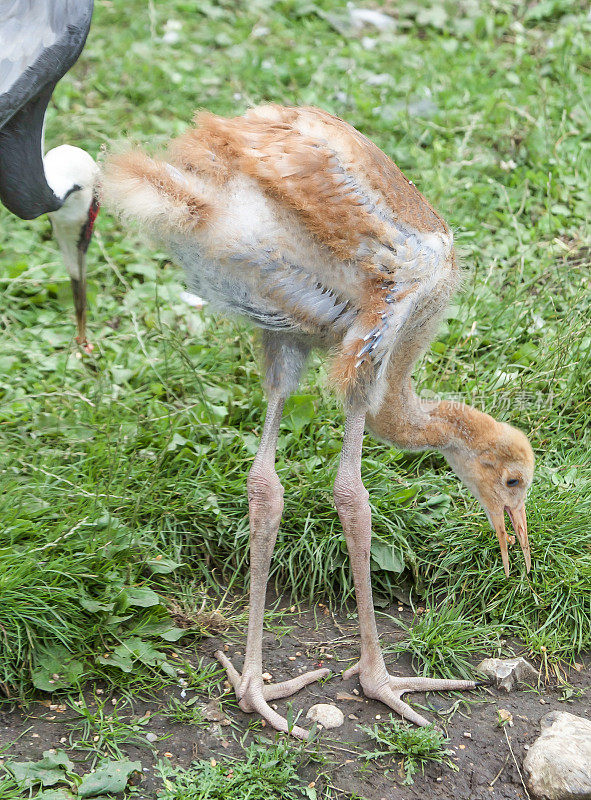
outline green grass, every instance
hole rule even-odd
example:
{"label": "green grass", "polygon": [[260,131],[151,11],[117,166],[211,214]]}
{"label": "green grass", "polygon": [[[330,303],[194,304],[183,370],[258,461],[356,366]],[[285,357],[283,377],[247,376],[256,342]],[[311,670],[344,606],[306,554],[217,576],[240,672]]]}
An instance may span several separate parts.
{"label": "green grass", "polygon": [[[69,747],[93,757],[92,766],[102,757],[111,757],[122,760],[126,755],[121,748],[125,748],[129,745],[149,751],[154,749],[145,736],[149,730],[150,714],[131,720],[122,718],[121,711],[125,711],[125,701],[120,701],[114,706],[108,698],[101,698],[94,695],[94,700],[89,704],[82,695],[78,701],[70,702],[70,713],[74,712],[74,720],[68,724],[69,732]],[[165,736],[159,740],[169,738]]]}
{"label": "green grass", "polygon": [[453,678],[473,678],[475,674],[473,656],[475,652],[486,652],[492,656],[501,650],[500,626],[493,622],[475,622],[466,611],[461,601],[455,604],[448,600],[439,606],[430,606],[423,615],[414,618],[409,625],[394,617],[389,617],[392,622],[405,630],[404,639],[384,648],[384,653],[410,653],[417,673],[425,676]]}
{"label": "green grass", "polygon": [[[589,274],[591,242],[588,217],[591,198],[590,27],[586,4],[568,1],[396,4],[394,29],[351,31],[343,2],[207,2],[198,8],[182,0],[98,2],[88,45],[75,69],[58,85],[47,120],[46,146],[70,141],[96,154],[103,143],[128,136],[156,147],[185,129],[196,106],[236,114],[257,101],[317,104],[349,120],[389,153],[453,225],[466,272],[464,287],[416,374],[422,391],[466,399],[531,433],[539,464],[529,506],[533,569],[526,577],[521,556],[513,551],[511,577],[505,580],[495,537],[477,505],[437,455],[405,455],[366,436],[364,478],[371,495],[376,540],[373,576],[378,601],[390,598],[397,583],[410,577],[417,591],[445,597],[477,631],[492,622],[491,635],[519,636],[533,652],[566,659],[591,644],[591,530]],[[194,312],[180,301],[181,272],[138,234],[125,233],[104,213],[89,258],[89,333],[96,346],[91,357],[76,354],[69,284],[47,221],[21,222],[2,210],[0,236],[0,519],[0,681],[6,693],[23,693],[35,682],[51,690],[98,675],[124,686],[176,677],[167,649],[177,634],[167,615],[193,580],[213,596],[229,586],[241,591],[246,581],[248,532],[245,482],[264,415],[254,334],[241,324]],[[330,494],[342,435],[342,413],[328,389],[322,362],[316,357],[298,396],[290,401],[280,437],[277,469],[286,489],[285,515],[272,568],[272,582],[298,600],[344,601],[353,595],[345,548]],[[177,44],[161,41],[168,19],[182,22]],[[53,665],[66,662],[65,676]]]}

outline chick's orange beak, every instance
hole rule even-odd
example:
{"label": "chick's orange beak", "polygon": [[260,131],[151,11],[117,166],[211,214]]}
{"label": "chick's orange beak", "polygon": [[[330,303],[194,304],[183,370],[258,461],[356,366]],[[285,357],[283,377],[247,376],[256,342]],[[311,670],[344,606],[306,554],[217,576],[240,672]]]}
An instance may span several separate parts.
{"label": "chick's orange beak", "polygon": [[499,541],[504,569],[506,576],[509,577],[509,565],[508,544],[513,544],[516,538],[506,532],[504,512],[507,512],[511,520],[512,525],[523,552],[527,571],[529,573],[531,566],[531,556],[527,530],[527,523],[525,503],[515,508],[505,507],[502,512],[490,517]]}

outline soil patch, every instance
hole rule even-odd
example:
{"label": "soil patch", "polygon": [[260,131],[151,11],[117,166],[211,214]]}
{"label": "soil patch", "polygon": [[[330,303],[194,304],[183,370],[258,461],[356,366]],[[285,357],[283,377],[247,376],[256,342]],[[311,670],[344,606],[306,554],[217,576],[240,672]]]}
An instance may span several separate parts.
{"label": "soil patch", "polygon": [[[314,781],[320,770],[328,774],[333,787],[368,800],[398,800],[450,798],[457,800],[506,800],[527,797],[519,772],[527,749],[538,736],[540,717],[554,709],[589,717],[590,658],[580,658],[584,668],[561,671],[568,684],[561,684],[554,673],[538,686],[507,693],[485,685],[472,692],[411,694],[404,697],[444,729],[449,739],[457,772],[444,765],[430,764],[411,786],[404,786],[397,761],[365,762],[360,756],[365,749],[374,749],[358,725],[372,725],[388,718],[389,708],[363,697],[356,677],[343,682],[339,673],[357,659],[359,643],[355,618],[334,615],[321,605],[304,611],[286,614],[273,632],[264,633],[264,667],[277,682],[321,665],[331,667],[335,675],[324,684],[312,684],[290,699],[294,712],[302,711],[301,722],[307,728],[306,712],[314,703],[333,702],[345,713],[345,724],[337,730],[321,732],[317,747],[326,760],[320,768],[314,762],[303,768],[305,778]],[[261,726],[257,716],[241,713],[221,681],[217,695],[221,702],[209,703],[204,713],[210,718],[198,725],[165,716],[172,701],[183,704],[198,696],[194,708],[215,699],[184,685],[164,687],[149,697],[135,696],[118,716],[126,721],[143,720],[138,735],[144,740],[147,734],[165,738],[143,747],[124,742],[119,747],[130,759],[142,761],[143,775],[136,798],[155,800],[160,783],[154,766],[160,759],[185,768],[194,760],[240,756],[242,746],[256,738],[275,735]],[[68,724],[76,718],[71,709],[58,706],[64,698],[44,699],[25,708],[5,703],[0,710],[0,748],[14,742],[3,755],[4,759],[37,760],[47,748],[64,748],[84,773],[90,769],[90,756],[70,746]],[[205,640],[190,650],[182,651],[191,663],[215,663],[210,653],[221,641]],[[408,655],[386,659],[392,675],[415,675]],[[227,652],[239,670],[244,654],[244,637],[232,634]],[[98,685],[87,689],[87,703],[90,708],[97,698],[121,704],[121,698]],[[401,638],[403,632],[389,621],[377,621],[384,646]],[[512,715],[512,725],[499,726],[499,709]],[[388,611],[410,623],[413,614],[393,608]],[[278,713],[287,714],[287,701],[277,701]],[[317,782],[318,796],[322,797],[322,781]]]}

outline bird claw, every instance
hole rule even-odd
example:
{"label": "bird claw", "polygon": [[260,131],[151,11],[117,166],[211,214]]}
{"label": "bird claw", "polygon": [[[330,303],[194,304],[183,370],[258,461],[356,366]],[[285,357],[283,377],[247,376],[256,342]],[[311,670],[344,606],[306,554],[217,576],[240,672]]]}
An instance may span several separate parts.
{"label": "bird claw", "polygon": [[308,672],[291,679],[274,684],[263,684],[262,673],[254,673],[250,674],[246,672],[242,675],[237,671],[230,660],[223,652],[218,650],[213,654],[227,671],[228,678],[233,687],[239,702],[240,709],[247,713],[257,712],[264,720],[276,730],[287,733],[304,740],[308,739],[308,731],[294,724],[290,727],[286,719],[278,714],[268,705],[268,701],[288,697],[307,685],[326,676],[330,673],[330,669],[324,668]]}
{"label": "bird claw", "polygon": [[380,701],[399,714],[402,718],[419,726],[429,725],[429,721],[401,699],[403,694],[407,692],[447,691],[471,689],[477,686],[476,681],[439,679],[422,677],[394,677],[385,672],[378,676],[369,670],[361,668],[359,661],[344,672],[342,678],[346,679],[358,674],[363,691],[367,697]]}

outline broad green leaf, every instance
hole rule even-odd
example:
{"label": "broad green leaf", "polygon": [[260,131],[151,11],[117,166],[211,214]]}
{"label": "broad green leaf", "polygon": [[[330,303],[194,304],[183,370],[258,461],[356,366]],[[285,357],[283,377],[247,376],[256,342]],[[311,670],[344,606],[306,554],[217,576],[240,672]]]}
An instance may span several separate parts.
{"label": "broad green leaf", "polygon": [[136,659],[148,665],[154,665],[165,658],[164,654],[156,650],[150,642],[144,640],[139,637],[131,637],[120,644],[115,650],[116,653],[127,654]]}
{"label": "broad green leaf", "polygon": [[392,545],[386,543],[379,540],[374,540],[371,545],[371,556],[381,569],[391,572],[399,573],[403,572],[405,565],[402,555],[398,549]]}
{"label": "broad green leaf", "polygon": [[445,516],[448,512],[451,506],[451,498],[449,495],[440,493],[427,498],[425,501],[425,505],[429,508],[431,516],[434,518],[440,518]]}
{"label": "broad green leaf", "polygon": [[145,588],[130,587],[125,590],[128,605],[143,607],[145,608],[159,605],[160,599],[158,595],[151,589]]}
{"label": "broad green leaf", "polygon": [[159,665],[161,669],[165,674],[174,679],[178,677],[176,669],[168,662],[164,659]]}
{"label": "broad green leaf", "polygon": [[63,750],[48,750],[43,752],[43,758],[36,762],[20,762],[8,761],[5,766],[22,788],[27,789],[39,784],[45,787],[54,785],[67,779],[65,773],[71,772],[74,765]]}
{"label": "broad green leaf", "polygon": [[40,690],[50,692],[76,684],[84,669],[82,662],[73,659],[67,649],[59,644],[41,653],[38,658],[36,666],[32,674],[33,685]]}
{"label": "broad green leaf", "polygon": [[96,657],[97,662],[106,665],[116,667],[127,673],[132,671],[134,661],[139,661],[147,666],[158,667],[172,677],[176,677],[176,672],[167,661],[164,653],[155,649],[151,643],[139,637],[130,637],[119,644],[110,654]]}
{"label": "broad green leaf", "polygon": [[171,559],[162,557],[163,558],[159,558],[148,560],[146,563],[147,568],[154,574],[167,574],[171,573],[179,567],[181,566],[181,562],[177,562]]}
{"label": "broad green leaf", "polygon": [[80,605],[85,609],[92,613],[107,612],[113,611],[115,603],[103,603],[99,601],[87,598],[80,598]]}
{"label": "broad green leaf", "polygon": [[158,622],[149,622],[141,627],[141,631],[142,637],[159,637],[169,642],[177,641],[184,635],[189,632],[188,629],[177,628],[168,618]]}
{"label": "broad green leaf", "polygon": [[188,444],[190,445],[190,441],[181,435],[177,433],[175,433],[172,438],[166,449],[170,452],[174,452],[183,448]]}
{"label": "broad green leaf", "polygon": [[175,642],[179,640],[189,632],[185,629],[176,627],[172,627],[167,630],[163,631],[160,635],[161,638],[168,642]]}
{"label": "broad green leaf", "polygon": [[96,661],[101,664],[121,669],[123,672],[128,673],[132,671],[133,667],[133,660],[129,653],[123,654],[115,652],[114,653],[96,657]]}
{"label": "broad green leaf", "polygon": [[389,499],[397,504],[404,504],[408,501],[412,499],[420,490],[419,484],[413,484],[403,489],[401,489],[389,495]]}
{"label": "broad green leaf", "polygon": [[304,426],[313,421],[316,416],[316,396],[308,394],[306,395],[294,395],[286,402],[284,417],[288,427],[298,432],[302,430]]}
{"label": "broad green leaf", "polygon": [[450,505],[451,499],[450,495],[440,493],[439,494],[433,495],[425,500],[425,504],[427,507],[431,507],[443,505],[447,507]]}
{"label": "broad green leaf", "polygon": [[104,792],[116,794],[122,793],[126,788],[130,775],[135,771],[141,772],[142,767],[139,761],[134,762],[125,759],[117,761],[107,761],[100,765],[95,772],[84,776],[78,788],[78,797],[96,797]]}

